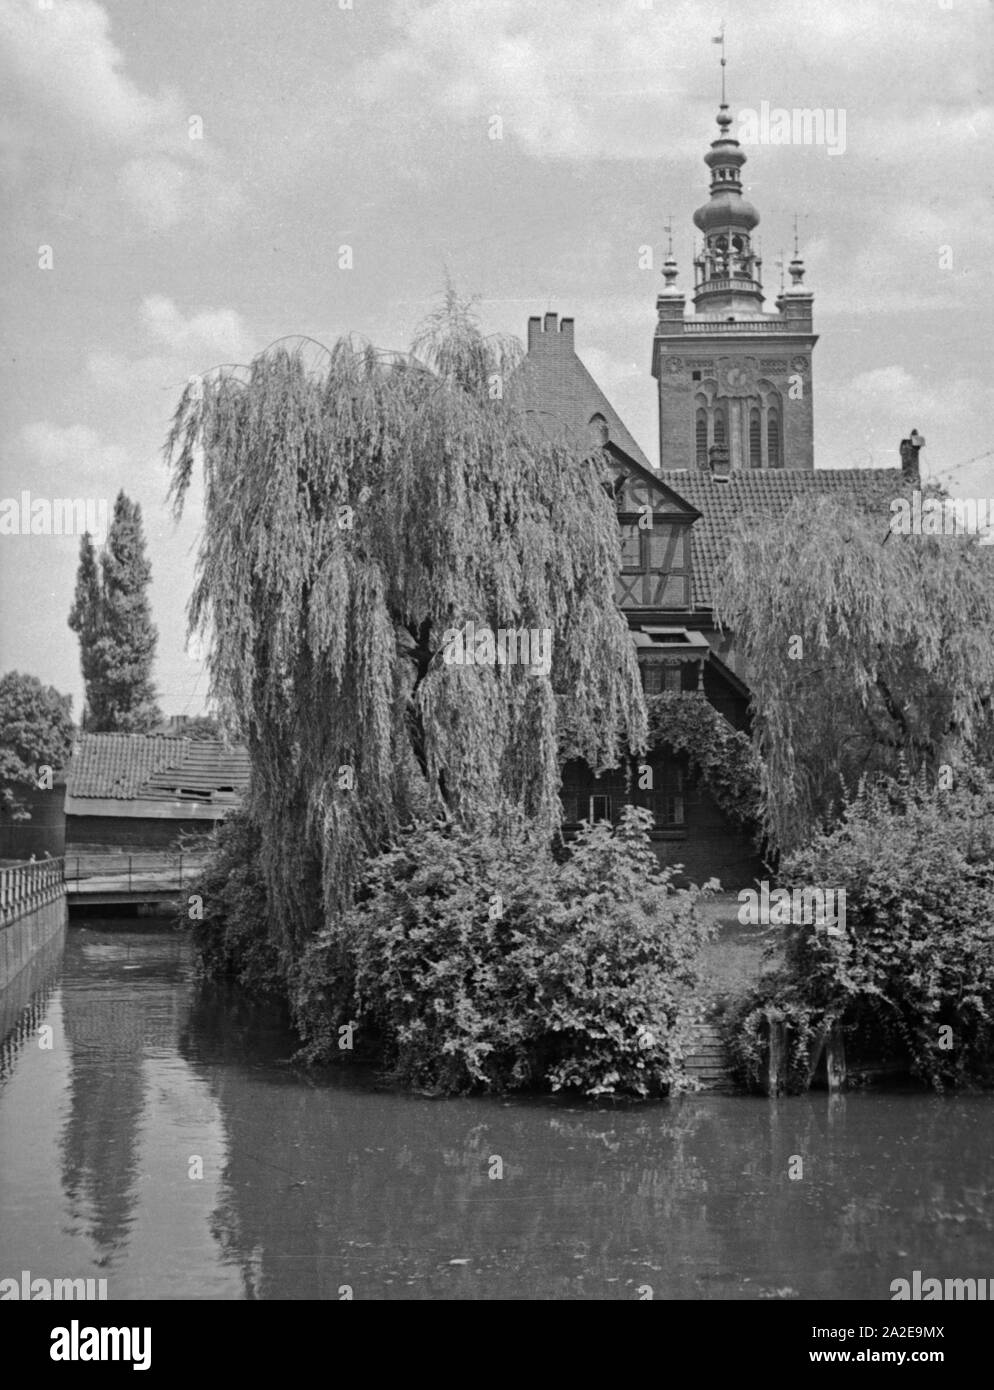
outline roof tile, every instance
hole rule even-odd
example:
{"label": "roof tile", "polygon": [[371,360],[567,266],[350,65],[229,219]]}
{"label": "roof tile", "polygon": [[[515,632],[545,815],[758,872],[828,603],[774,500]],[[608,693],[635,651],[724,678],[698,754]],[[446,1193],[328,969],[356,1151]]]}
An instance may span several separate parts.
{"label": "roof tile", "polygon": [[738,516],[751,515],[768,517],[782,515],[797,497],[813,497],[830,494],[845,498],[862,509],[879,510],[884,524],[890,519],[889,502],[908,487],[900,469],[760,469],[731,472],[726,479],[716,478],[708,471],[688,470],[658,470],[655,475],[700,512],[702,517],[693,525],[694,603],[697,607],[711,606],[717,577],[729,551],[732,531]]}

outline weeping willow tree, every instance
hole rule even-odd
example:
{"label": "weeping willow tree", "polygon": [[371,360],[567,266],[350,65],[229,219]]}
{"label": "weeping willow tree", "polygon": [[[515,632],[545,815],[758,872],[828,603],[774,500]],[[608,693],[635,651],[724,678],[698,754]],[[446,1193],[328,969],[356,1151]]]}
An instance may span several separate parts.
{"label": "weeping willow tree", "polygon": [[824,498],[798,501],[778,519],[740,518],[714,604],[720,624],[732,630],[746,664],[753,702],[753,735],[763,768],[762,804],[766,829],[775,847],[787,850],[806,840],[816,823],[833,818],[847,785],[853,787],[863,773],[911,771],[952,776],[976,762],[989,764],[994,756],[994,550],[971,537],[888,534],[889,514],[853,512],[852,505]]}
{"label": "weeping willow tree", "polygon": [[[328,351],[276,344],[243,370],[219,372],[186,388],[166,445],[178,514],[196,468],[204,471],[205,515],[189,621],[206,643],[213,697],[249,744],[253,773],[250,813],[260,830],[270,912],[279,947],[291,963],[309,936],[350,902],[363,860],[416,815],[439,817],[469,827],[499,824],[502,810],[524,812],[540,836],[556,832],[560,819],[557,735],[568,723],[573,744],[595,769],[645,746],[646,718],[634,649],[614,599],[620,540],[606,459],[565,436],[550,438],[535,417],[511,407],[502,390],[521,355],[513,341],[482,337],[470,308],[450,292],[420,330],[409,355],[383,354],[341,339]],[[522,664],[460,665],[445,658],[446,636],[472,622],[476,629],[550,632],[552,666],[546,678]]]}

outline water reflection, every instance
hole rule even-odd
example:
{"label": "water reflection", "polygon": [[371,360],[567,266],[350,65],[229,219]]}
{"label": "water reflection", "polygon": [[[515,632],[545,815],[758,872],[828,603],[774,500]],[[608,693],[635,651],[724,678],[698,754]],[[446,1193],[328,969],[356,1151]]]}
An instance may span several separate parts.
{"label": "water reflection", "polygon": [[888,1298],[890,1281],[919,1268],[936,1277],[989,1277],[991,1214],[986,1170],[991,1143],[991,1098],[892,1093],[792,1099],[704,1098],[640,1107],[537,1099],[440,1101],[385,1091],[355,1068],[314,1076],[292,1065],[293,1040],[279,1011],[251,1005],[235,992],[194,985],[186,944],[176,935],[71,931],[59,989],[34,1011],[55,1025],[58,1044],[51,1054],[23,1044],[0,1075],[0,1268],[68,1276],[111,1272],[111,1297],[338,1298],[349,1288],[357,1298],[633,1298],[648,1285],[656,1298]]}

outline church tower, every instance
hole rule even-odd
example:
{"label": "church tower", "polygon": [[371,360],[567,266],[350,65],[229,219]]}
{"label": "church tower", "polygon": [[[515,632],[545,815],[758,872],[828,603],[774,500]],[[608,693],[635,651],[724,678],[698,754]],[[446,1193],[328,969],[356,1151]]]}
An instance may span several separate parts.
{"label": "church tower", "polygon": [[676,284],[678,268],[670,245],[663,269],[665,286],[658,296],[652,367],[659,391],[660,467],[664,469],[700,468],[718,473],[759,468],[813,469],[812,350],[818,338],[812,333],[812,294],[802,286],[805,270],[795,237],[794,255],[789,265],[791,287],[780,291],[774,314],[765,312],[760,259],[752,240],[760,215],[742,193],[741,172],[747,158],[731,132],[732,118],[724,98],[724,69],[722,101],[717,118],[718,134],[704,158],[711,175],[709,200],[693,214],[703,240],[694,262],[693,312],[687,315],[685,294]]}

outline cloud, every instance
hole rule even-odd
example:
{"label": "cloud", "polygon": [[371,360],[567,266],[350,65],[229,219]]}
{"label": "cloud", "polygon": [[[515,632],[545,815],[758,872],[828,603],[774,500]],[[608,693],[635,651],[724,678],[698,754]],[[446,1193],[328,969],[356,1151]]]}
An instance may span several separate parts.
{"label": "cloud", "polygon": [[941,371],[928,376],[913,373],[901,364],[885,364],[822,387],[816,411],[845,422],[845,437],[857,445],[849,458],[827,457],[832,467],[871,463],[875,466],[898,467],[898,442],[916,427],[927,439],[921,460],[923,478],[939,477],[955,495],[963,495],[964,483],[972,487],[980,472],[963,470],[962,464],[983,451],[991,405],[989,388],[976,378],[953,378]]}
{"label": "cloud", "polygon": [[132,146],[181,118],[176,93],[146,94],[123,72],[124,57],[110,37],[110,19],[105,9],[93,0],[58,0],[43,9],[36,0],[4,0],[0,7],[0,29],[11,66],[32,88],[38,101],[58,104],[66,116],[106,135],[121,146]]}
{"label": "cloud", "polygon": [[140,397],[147,401],[149,411],[158,416],[168,398],[174,405],[189,377],[223,364],[246,364],[266,343],[254,337],[241,315],[231,308],[209,309],[186,316],[168,296],[152,295],[143,299],[138,314],[138,327],[148,351],[140,343],[135,352],[91,352],[86,363],[89,379],[101,392],[128,400],[132,405]]}
{"label": "cloud", "polygon": [[[240,189],[221,172],[224,167],[221,151],[190,139],[190,115],[177,91],[168,87],[154,93],[142,90],[125,72],[125,56],[112,39],[110,15],[96,0],[53,0],[51,7],[42,8],[36,0],[0,0],[0,42],[10,74],[30,98],[32,112],[43,114],[72,141],[82,132],[98,138],[91,162],[111,159],[118,196],[149,227],[165,231],[194,216],[205,217],[209,225],[224,219],[241,204]],[[30,134],[9,128],[3,164],[17,172],[17,142],[24,148]]]}
{"label": "cloud", "polygon": [[222,360],[247,361],[252,354],[250,335],[240,315],[233,309],[207,310],[186,318],[173,301],[166,296],[154,295],[144,299],[141,308],[141,321],[153,338],[174,353],[187,357],[192,354]]}
{"label": "cloud", "polygon": [[[407,95],[457,121],[503,116],[505,138],[517,140],[534,157],[547,159],[636,158],[701,152],[687,111],[716,99],[717,86],[709,20],[694,0],[615,0],[610,4],[580,4],[573,0],[426,0],[416,5],[397,0],[390,12],[396,37],[390,49],[361,65],[356,75],[360,95],[370,108]],[[880,158],[875,142],[882,141],[887,158],[912,159],[919,139],[929,146],[976,129],[976,95],[969,60],[978,50],[986,8],[980,0],[957,0],[956,13],[917,5],[914,23],[896,22],[891,0],[867,0],[859,6],[811,6],[804,0],[785,0],[779,5],[758,10],[730,36],[734,55],[729,69],[733,110],[766,99],[773,104],[848,108],[865,158]],[[945,91],[937,132],[937,106],[924,102],[909,120],[906,84],[920,81],[926,94],[935,49],[959,49],[965,57]],[[803,34],[806,53],[817,54],[817,64],[784,61],[785,37]],[[905,79],[881,90],[881,53],[887,53],[887,70]],[[879,118],[860,124],[861,116],[872,107]]]}
{"label": "cloud", "polygon": [[76,489],[85,484],[115,486],[129,459],[125,450],[104,440],[90,427],[80,424],[61,426],[48,421],[28,423],[20,430],[21,455],[25,463],[23,486],[37,487],[40,480],[52,488]]}

